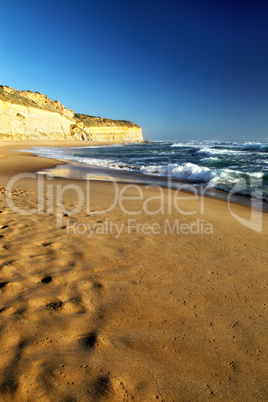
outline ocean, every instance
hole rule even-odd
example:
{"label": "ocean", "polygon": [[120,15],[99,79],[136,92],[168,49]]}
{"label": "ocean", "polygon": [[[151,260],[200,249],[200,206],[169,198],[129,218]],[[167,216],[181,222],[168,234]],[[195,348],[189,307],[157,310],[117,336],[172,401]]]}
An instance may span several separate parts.
{"label": "ocean", "polygon": [[104,168],[106,172],[131,172],[142,179],[145,175],[148,183],[148,177],[153,179],[166,177],[200,186],[227,192],[234,192],[245,197],[253,197],[268,203],[268,142],[240,141],[177,141],[173,142],[155,142],[136,144],[131,144],[59,148],[38,147],[34,148],[34,153],[40,156],[69,161],[76,172],[92,172],[91,168],[96,168],[99,175]]}

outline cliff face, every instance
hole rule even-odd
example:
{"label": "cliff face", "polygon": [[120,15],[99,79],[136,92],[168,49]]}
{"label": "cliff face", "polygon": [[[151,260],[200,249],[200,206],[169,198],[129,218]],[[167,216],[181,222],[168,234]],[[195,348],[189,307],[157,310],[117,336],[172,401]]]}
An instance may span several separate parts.
{"label": "cliff face", "polygon": [[24,91],[20,91],[7,87],[0,86],[0,140],[64,140],[66,139],[96,141],[109,141],[138,142],[143,141],[142,133],[142,129],[135,124],[127,121],[106,119],[98,117],[81,114],[75,114],[71,109],[67,109],[58,101],[53,101],[46,96],[36,92]]}
{"label": "cliff face", "polygon": [[23,106],[0,100],[0,139],[15,140],[39,140],[43,139],[50,140],[63,140],[70,137],[70,127],[73,123],[73,121],[58,113],[48,111],[32,107]]}

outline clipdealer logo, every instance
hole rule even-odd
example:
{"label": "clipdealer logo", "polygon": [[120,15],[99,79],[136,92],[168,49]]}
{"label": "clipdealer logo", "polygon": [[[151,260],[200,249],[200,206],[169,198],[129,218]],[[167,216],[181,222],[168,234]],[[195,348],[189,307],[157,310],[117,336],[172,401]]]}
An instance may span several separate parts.
{"label": "clipdealer logo", "polygon": [[[47,213],[51,214],[55,214],[57,226],[62,226],[64,215],[74,216],[83,210],[92,215],[91,207],[90,190],[90,174],[88,174],[83,187],[73,183],[64,184],[53,184],[53,177],[47,177],[46,182],[44,176],[33,173],[20,173],[11,178],[8,183],[6,189],[6,203],[13,212],[24,215],[43,214]],[[195,186],[188,184],[178,184],[173,182],[171,177],[167,177],[167,188],[153,185],[142,186],[134,184],[126,184],[120,187],[117,182],[112,176],[106,179],[113,185],[114,195],[110,205],[105,209],[93,212],[96,215],[103,215],[111,211],[118,206],[124,215],[131,216],[137,216],[143,213],[149,216],[156,215],[170,215],[174,212],[180,215],[189,216],[198,214],[202,216],[205,212],[205,196],[207,187],[200,187],[198,191]],[[251,230],[258,232],[262,232],[262,207],[261,194],[253,193],[250,202],[250,217],[247,219],[239,215],[233,211],[232,197],[240,193],[243,188],[240,182],[240,186],[234,186],[227,197],[228,209],[231,215],[237,222]],[[37,186],[37,208],[27,209],[22,208],[17,205],[12,197],[12,192],[15,185],[22,179],[31,179],[36,180]],[[64,202],[64,196],[69,191],[74,192],[77,201],[76,206],[71,209],[67,208]],[[210,229],[205,229],[205,223],[202,219],[195,223],[198,225],[200,234],[210,233]],[[181,222],[175,224],[175,227],[179,226],[179,233],[187,232],[191,233],[191,229],[189,229]],[[149,197],[144,194],[143,189],[155,189],[155,195]],[[195,201],[195,209],[190,210],[185,208],[190,204],[186,201]],[[168,229],[160,228],[165,231],[168,232]],[[132,206],[141,206],[133,209]],[[128,194],[131,189],[131,195]]]}

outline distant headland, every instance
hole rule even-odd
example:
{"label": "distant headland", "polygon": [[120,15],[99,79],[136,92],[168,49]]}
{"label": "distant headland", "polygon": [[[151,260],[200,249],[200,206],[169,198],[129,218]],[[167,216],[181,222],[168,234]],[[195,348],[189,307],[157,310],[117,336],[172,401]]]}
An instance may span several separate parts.
{"label": "distant headland", "polygon": [[46,96],[38,92],[24,91],[19,91],[7,86],[0,86],[0,140],[66,140],[89,141],[108,141],[131,142],[143,142],[142,130],[141,127],[131,122],[123,120],[114,120],[77,113],[70,109],[65,108],[59,101],[53,101]]}

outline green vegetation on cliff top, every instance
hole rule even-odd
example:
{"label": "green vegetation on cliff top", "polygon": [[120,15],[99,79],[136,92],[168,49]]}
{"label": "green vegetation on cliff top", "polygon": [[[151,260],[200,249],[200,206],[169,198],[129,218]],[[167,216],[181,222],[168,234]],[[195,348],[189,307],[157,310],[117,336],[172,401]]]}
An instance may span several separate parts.
{"label": "green vegetation on cliff top", "polygon": [[[57,101],[53,101],[45,96],[38,92],[24,91],[15,90],[11,88],[8,88],[12,91],[10,92],[4,89],[9,87],[6,87],[0,84],[0,100],[27,107],[31,107],[40,109],[45,110],[63,115],[65,110],[72,111],[69,109],[67,109]],[[72,116],[75,123],[82,122],[85,127],[96,126],[120,126],[135,127],[139,128],[141,127],[129,121],[121,120],[115,120],[82,114],[76,113]],[[44,101],[36,101],[27,96],[27,94],[36,95],[36,97],[40,96],[46,98]]]}
{"label": "green vegetation on cliff top", "polygon": [[[23,106],[29,107],[33,107],[41,109],[48,110],[53,112],[57,111],[55,109],[46,105],[42,107],[39,105],[33,100],[22,95],[21,95],[19,91],[15,91],[14,93],[10,93],[6,91],[2,85],[0,87],[0,100]],[[38,92],[35,93],[38,94]]]}
{"label": "green vegetation on cliff top", "polygon": [[139,128],[139,126],[131,122],[123,120],[115,120],[93,116],[83,114],[75,113],[74,115],[77,120],[82,122],[83,123],[85,127],[98,126],[114,126],[135,127]]}

